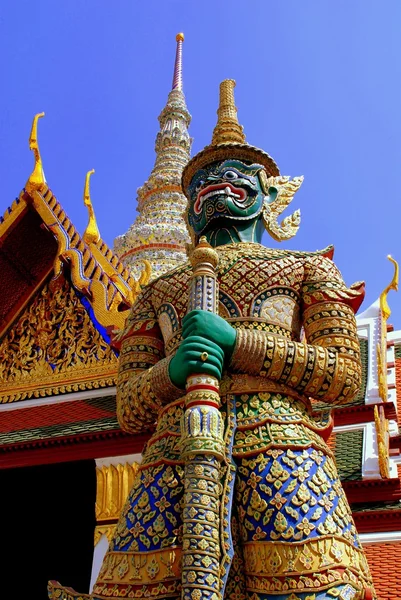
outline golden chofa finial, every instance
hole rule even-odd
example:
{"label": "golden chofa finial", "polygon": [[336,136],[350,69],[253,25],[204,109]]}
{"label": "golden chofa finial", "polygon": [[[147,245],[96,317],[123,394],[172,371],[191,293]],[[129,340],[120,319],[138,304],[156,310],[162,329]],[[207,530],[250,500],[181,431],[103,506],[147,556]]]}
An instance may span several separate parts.
{"label": "golden chofa finial", "polygon": [[84,203],[88,210],[88,214],[89,218],[88,224],[83,235],[83,241],[89,245],[93,243],[96,244],[101,238],[100,234],[96,220],[93,207],[90,196],[90,177],[96,171],[93,169],[87,172],[85,180],[84,193]]}
{"label": "golden chofa finial", "polygon": [[387,300],[387,295],[390,290],[398,291],[399,275],[399,266],[396,260],[395,260],[389,255],[386,257],[393,263],[394,267],[394,274],[392,279],[388,286],[384,289],[380,296],[380,307],[384,318],[386,321],[390,317],[391,313]]}
{"label": "golden chofa finial", "polygon": [[212,142],[212,146],[224,144],[242,144],[246,143],[243,128],[238,122],[237,113],[237,109],[235,105],[234,94],[234,89],[236,84],[234,80],[229,79],[221,82],[220,87],[219,107],[217,111],[218,117],[218,121],[213,133]]}
{"label": "golden chofa finial", "polygon": [[38,190],[46,183],[42,163],[38,142],[37,129],[38,119],[45,116],[44,112],[35,115],[33,119],[29,140],[29,148],[33,151],[35,163],[34,168],[26,184],[25,188],[28,193]]}

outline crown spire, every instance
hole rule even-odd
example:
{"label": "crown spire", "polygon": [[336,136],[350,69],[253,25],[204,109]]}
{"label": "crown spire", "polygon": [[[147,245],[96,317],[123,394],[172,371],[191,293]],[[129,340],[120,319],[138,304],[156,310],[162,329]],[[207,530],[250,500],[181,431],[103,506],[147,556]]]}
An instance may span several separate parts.
{"label": "crown spire", "polygon": [[35,161],[34,168],[29,178],[25,187],[28,192],[40,189],[46,182],[44,174],[38,141],[37,128],[38,120],[46,115],[42,112],[35,115],[33,119],[29,140],[29,149],[33,151]]}
{"label": "crown spire", "polygon": [[168,95],[167,102],[159,116],[160,129],[157,134],[155,147],[156,155],[155,163],[149,178],[137,191],[137,218],[126,233],[115,240],[115,251],[125,266],[132,269],[135,277],[139,276],[143,260],[148,260],[152,270],[151,280],[186,261],[186,246],[190,241],[189,234],[183,216],[187,203],[181,187],[181,177],[183,169],[189,160],[192,141],[188,132],[191,117],[188,111],[182,89],[182,47],[184,35],[180,32],[176,37],[176,52],[172,88]]}
{"label": "crown spire", "polygon": [[235,81],[230,78],[221,82],[219,97],[218,120],[213,132],[212,142],[192,158],[184,168],[182,182],[184,192],[187,193],[192,178],[197,171],[214,162],[234,158],[260,164],[266,172],[266,177],[277,177],[280,173],[275,161],[264,151],[247,143],[245,137],[242,126],[238,122],[234,96]]}
{"label": "crown spire", "polygon": [[243,127],[239,124],[237,116],[237,109],[235,105],[234,90],[236,84],[233,79],[228,79],[221,82],[220,86],[219,107],[217,111],[218,117],[218,121],[213,132],[212,145],[218,145],[226,143],[234,143],[245,144],[245,136],[243,131]]}
{"label": "crown spire", "polygon": [[173,77],[172,90],[176,90],[183,91],[182,70],[182,46],[184,39],[184,34],[179,32],[176,36],[177,47],[176,48],[176,53],[174,69]]}

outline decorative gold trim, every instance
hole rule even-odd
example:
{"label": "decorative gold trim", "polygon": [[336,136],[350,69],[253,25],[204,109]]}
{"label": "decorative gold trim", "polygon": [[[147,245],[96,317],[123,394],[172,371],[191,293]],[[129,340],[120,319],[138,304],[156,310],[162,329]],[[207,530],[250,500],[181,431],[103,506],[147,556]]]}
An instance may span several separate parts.
{"label": "decorative gold trim", "polygon": [[92,244],[88,247],[76,232],[70,221],[48,188],[40,193],[35,189],[31,194],[33,206],[55,237],[58,243],[58,250],[54,265],[54,273],[55,279],[62,274],[64,263],[69,264],[73,286],[87,296],[94,310],[95,317],[104,328],[111,327],[115,329],[122,329],[128,312],[119,310],[120,305],[124,304],[129,309],[147,276],[146,268],[142,280],[137,282],[124,267],[101,239],[96,245]]}
{"label": "decorative gold trim", "polygon": [[94,594],[97,596],[99,592],[97,586],[104,584],[120,584],[143,585],[156,584],[160,582],[164,582],[169,579],[180,579],[181,573],[181,564],[182,552],[181,548],[171,548],[148,552],[109,552],[107,553],[100,572],[99,577],[94,589]]}
{"label": "decorative gold trim", "polygon": [[113,538],[116,526],[116,522],[112,524],[107,524],[97,525],[95,529],[94,538],[94,546],[96,546],[99,542],[103,535],[105,535],[109,543],[110,543]]}
{"label": "decorative gold trim", "polygon": [[278,219],[281,214],[289,205],[292,202],[294,194],[298,191],[303,181],[303,176],[295,177],[291,180],[289,176],[279,176],[267,178],[266,173],[263,169],[260,174],[264,192],[268,195],[270,187],[277,189],[277,195],[274,201],[270,202],[265,201],[263,209],[263,222],[268,233],[277,241],[281,241],[289,239],[297,233],[300,223],[300,212],[298,209],[291,215],[284,218],[279,225]]}
{"label": "decorative gold trim", "polygon": [[35,161],[34,168],[25,186],[28,193],[30,193],[35,190],[41,190],[46,183],[40,152],[37,133],[37,126],[39,118],[46,116],[44,112],[35,115],[33,119],[29,140],[29,147],[33,152]]}
{"label": "decorative gold trim", "polygon": [[11,206],[4,213],[2,219],[0,217],[0,239],[9,231],[11,231],[11,226],[18,218],[27,208],[26,196],[22,192],[18,199],[14,200]]}
{"label": "decorative gold trim", "polygon": [[173,357],[173,354],[169,357],[158,361],[152,368],[150,378],[152,389],[157,398],[165,404],[175,400],[185,395],[185,390],[176,387],[172,382],[169,375],[169,365]]}
{"label": "decorative gold trim", "polygon": [[256,330],[252,331],[239,328],[237,330],[236,341],[231,360],[231,366],[234,371],[241,372],[257,376],[262,370],[267,348],[267,339],[264,332]]}
{"label": "decorative gold trim", "polygon": [[60,279],[56,282],[46,283],[30,304],[20,313],[17,319],[0,342],[0,386],[1,402],[5,403],[32,397],[43,397],[49,395],[115,385],[118,361],[113,351],[95,327],[72,286],[64,280]]}
{"label": "decorative gold trim", "polygon": [[389,429],[388,422],[385,416],[383,406],[376,406],[374,408],[375,427],[377,436],[379,469],[381,477],[386,479],[390,478],[389,455]]}
{"label": "decorative gold trim", "polygon": [[380,341],[377,345],[377,365],[378,377],[379,395],[383,402],[387,402],[388,398],[387,373],[387,322],[391,314],[391,311],[387,301],[388,292],[391,290],[398,291],[399,273],[399,265],[389,254],[387,257],[394,266],[394,271],[393,278],[380,295],[380,313],[381,321],[380,325],[381,329],[380,336]]}
{"label": "decorative gold trim", "polygon": [[90,195],[90,179],[91,175],[95,173],[94,169],[87,172],[85,180],[84,193],[83,200],[84,198],[84,203],[88,210],[88,215],[89,219],[88,224],[85,230],[82,238],[85,243],[90,244],[99,242],[100,238],[101,238],[96,219]]}
{"label": "decorative gold trim", "polygon": [[332,536],[321,536],[317,538],[302,542],[281,542],[275,543],[262,541],[246,543],[244,547],[244,557],[249,570],[247,576],[266,577],[276,577],[292,575],[300,575],[305,576],[309,573],[317,573],[322,570],[341,566],[348,567],[353,567],[363,561],[363,550],[354,546],[343,538]]}
{"label": "decorative gold trim", "polygon": [[133,483],[134,479],[138,472],[139,464],[135,462],[131,464],[129,463],[105,466],[96,468],[97,489],[96,500],[96,519],[99,525],[104,521],[117,520],[125,503]]}
{"label": "decorative gold trim", "polygon": [[387,257],[390,262],[394,265],[394,272],[393,277],[391,281],[388,285],[383,291],[380,296],[380,307],[383,315],[386,320],[390,317],[391,313],[387,300],[388,292],[391,290],[398,291],[399,277],[399,267],[398,262],[389,255]]}

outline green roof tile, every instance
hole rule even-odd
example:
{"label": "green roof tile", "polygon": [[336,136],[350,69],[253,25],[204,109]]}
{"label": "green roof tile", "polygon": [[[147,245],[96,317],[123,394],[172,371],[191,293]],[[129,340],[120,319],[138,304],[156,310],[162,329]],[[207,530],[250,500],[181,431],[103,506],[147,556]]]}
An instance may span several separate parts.
{"label": "green roof tile", "polygon": [[67,437],[115,430],[119,430],[116,414],[116,397],[111,395],[102,397],[20,409],[0,414],[0,447],[16,444],[32,442],[54,438]]}
{"label": "green roof tile", "polygon": [[360,503],[356,503],[352,504],[352,512],[371,512],[387,510],[401,510],[401,500],[399,501],[390,502]]}
{"label": "green roof tile", "polygon": [[362,480],[362,459],[363,437],[363,429],[359,430],[339,433],[337,433],[335,437],[335,454],[338,471],[341,481]]}

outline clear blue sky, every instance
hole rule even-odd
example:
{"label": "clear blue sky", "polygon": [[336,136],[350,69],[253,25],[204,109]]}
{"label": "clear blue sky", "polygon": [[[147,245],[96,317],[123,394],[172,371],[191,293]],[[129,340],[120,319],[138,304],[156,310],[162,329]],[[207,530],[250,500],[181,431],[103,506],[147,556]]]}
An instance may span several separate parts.
{"label": "clear blue sky", "polygon": [[[154,163],[154,141],[158,128],[157,119],[170,89],[175,50],[175,33],[184,30],[184,81],[187,103],[192,116],[193,153],[209,143],[215,122],[219,81],[229,77],[237,80],[236,99],[248,141],[273,155],[283,174],[306,176],[293,204],[302,211],[302,225],[297,237],[286,246],[311,251],[332,243],[336,246],[335,260],[348,284],[363,279],[367,282],[367,296],[362,310],[375,300],[392,277],[392,268],[385,256],[390,253],[401,262],[401,1],[341,0],[261,0],[245,1],[137,0],[16,0],[4,3],[0,11],[0,54],[1,58],[0,133],[2,180],[1,213],[21,191],[34,163],[27,144],[33,114],[44,110],[47,116],[39,123],[39,140],[48,183],[79,231],[83,232],[87,218],[81,197],[86,170],[97,169],[92,179],[92,198],[102,236],[110,246],[116,236],[126,231],[135,218],[136,190],[146,179]],[[401,328],[401,294],[389,296],[394,326]]]}

